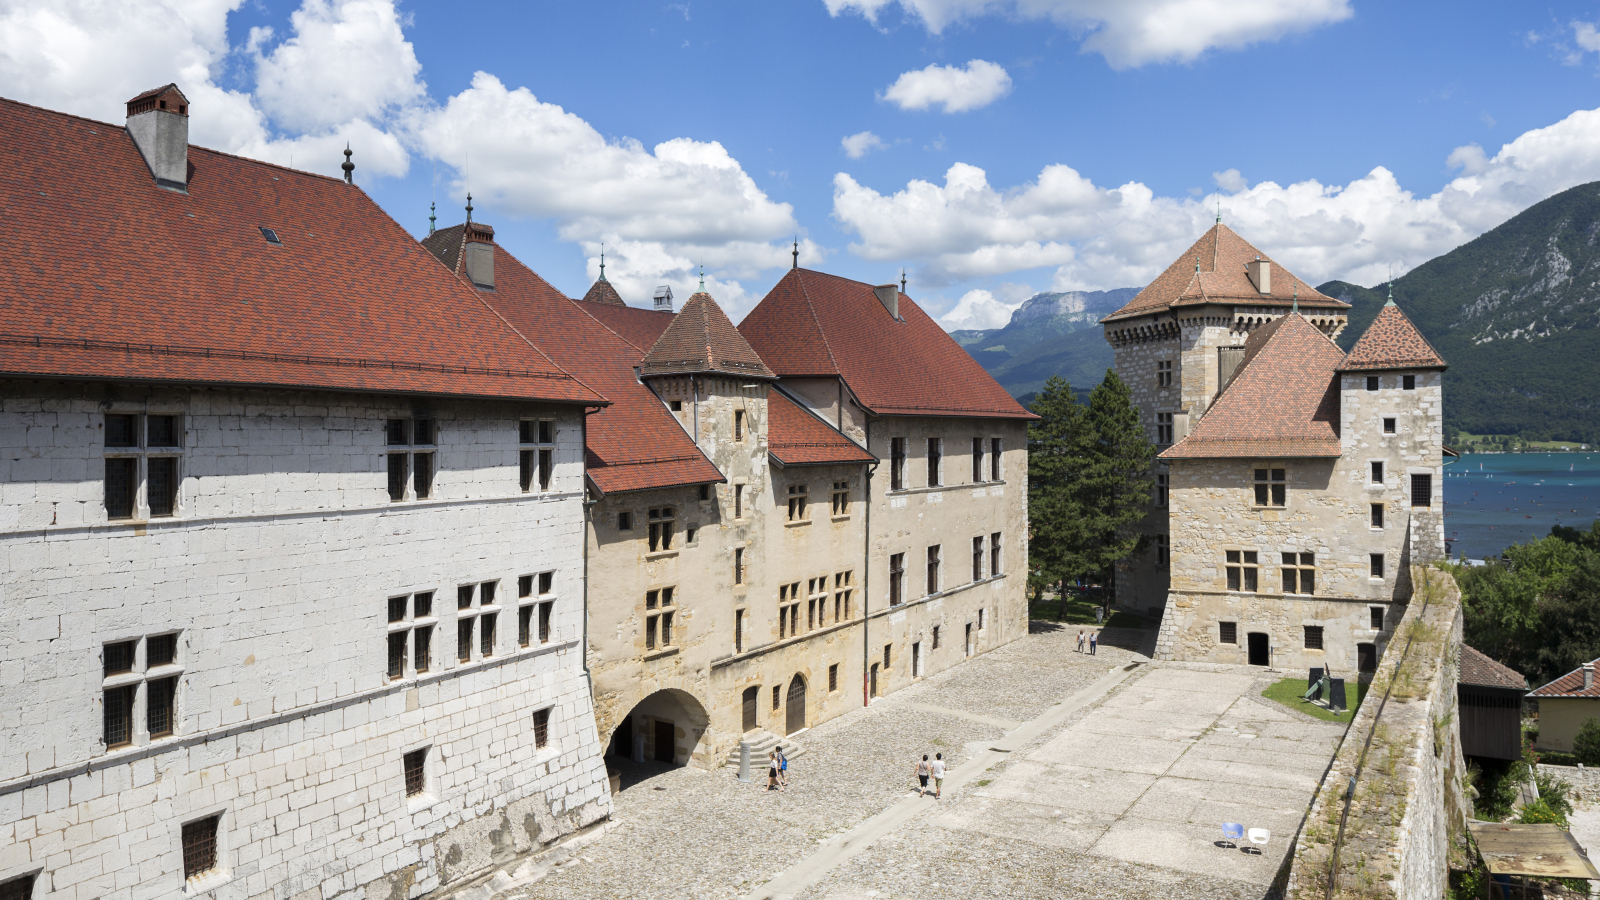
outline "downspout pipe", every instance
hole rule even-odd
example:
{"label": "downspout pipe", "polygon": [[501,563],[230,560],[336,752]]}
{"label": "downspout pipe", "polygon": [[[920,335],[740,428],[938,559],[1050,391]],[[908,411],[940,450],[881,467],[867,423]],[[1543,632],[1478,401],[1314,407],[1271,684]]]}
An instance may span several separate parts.
{"label": "downspout pipe", "polygon": [[[865,465],[864,506],[864,541],[862,591],[863,676],[863,706],[869,706],[871,701],[870,662],[871,655],[869,633],[871,550],[871,539],[872,479],[878,464],[874,462]],[[871,419],[864,422],[867,451],[871,454]],[[840,415],[842,421],[842,403]]]}

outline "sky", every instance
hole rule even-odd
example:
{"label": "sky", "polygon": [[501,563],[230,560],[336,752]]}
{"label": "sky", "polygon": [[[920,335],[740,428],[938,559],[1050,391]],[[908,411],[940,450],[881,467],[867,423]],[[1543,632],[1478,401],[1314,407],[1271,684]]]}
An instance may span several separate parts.
{"label": "sky", "polygon": [[949,328],[998,327],[1034,292],[1143,286],[1221,216],[1222,220],[1313,285],[1334,277],[1370,286],[1461,245],[1549,195],[1600,178],[1600,3],[1378,2],[1371,0],[855,0],[421,3],[414,0],[0,0],[0,96],[118,123],[128,97],[174,80],[191,100],[191,142],[336,177],[349,143],[357,183],[412,234],[426,235],[430,202],[441,226],[461,222],[470,190],[477,220],[494,225],[498,242],[567,294],[580,297],[598,274],[603,244],[608,278],[628,302],[646,307],[656,285],[671,285],[681,304],[700,279],[737,322],[783,274],[798,239],[801,265],[879,284],[907,277],[908,293]]}

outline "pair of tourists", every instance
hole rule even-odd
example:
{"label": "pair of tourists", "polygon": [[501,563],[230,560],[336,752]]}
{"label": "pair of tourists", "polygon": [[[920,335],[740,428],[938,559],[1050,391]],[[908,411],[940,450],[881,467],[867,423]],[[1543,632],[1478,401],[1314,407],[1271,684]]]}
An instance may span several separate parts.
{"label": "pair of tourists", "polygon": [[935,794],[935,799],[939,799],[942,793],[942,785],[946,771],[946,765],[941,753],[936,753],[934,760],[930,761],[926,753],[922,756],[916,767],[916,774],[919,780],[919,797],[924,796],[930,779],[934,780]]}
{"label": "pair of tourists", "polygon": [[1080,630],[1077,640],[1076,652],[1084,653],[1085,640],[1087,634],[1088,648],[1088,653],[1096,656],[1098,632]]}
{"label": "pair of tourists", "polygon": [[779,791],[786,790],[788,761],[781,748],[777,746],[769,755],[769,791],[777,790]]}

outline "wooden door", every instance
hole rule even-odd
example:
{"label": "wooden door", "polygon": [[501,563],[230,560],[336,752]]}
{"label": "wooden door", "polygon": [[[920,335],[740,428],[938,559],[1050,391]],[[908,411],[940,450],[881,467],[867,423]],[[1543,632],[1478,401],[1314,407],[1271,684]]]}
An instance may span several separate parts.
{"label": "wooden door", "polygon": [[747,733],[756,730],[758,726],[758,711],[759,687],[750,687],[744,691],[742,704],[743,708],[743,731]]}
{"label": "wooden door", "polygon": [[1267,633],[1254,632],[1248,634],[1248,660],[1250,665],[1266,666],[1270,665],[1270,657]]}
{"label": "wooden door", "polygon": [[657,720],[654,727],[655,735],[655,760],[659,762],[671,763],[675,762],[675,726],[673,722]]}
{"label": "wooden door", "polygon": [[869,696],[874,697],[879,696],[879,663],[873,663],[870,668],[870,675]]}
{"label": "wooden door", "polygon": [[797,673],[792,680],[788,690],[786,705],[786,734],[791,734],[806,728],[806,684],[804,678]]}

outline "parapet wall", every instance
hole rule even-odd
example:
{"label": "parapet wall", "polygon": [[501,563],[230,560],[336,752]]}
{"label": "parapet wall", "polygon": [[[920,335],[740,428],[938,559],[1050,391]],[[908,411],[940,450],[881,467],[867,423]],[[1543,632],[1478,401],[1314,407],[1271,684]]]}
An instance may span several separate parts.
{"label": "parapet wall", "polygon": [[1410,570],[1415,594],[1380,663],[1374,681],[1314,799],[1298,841],[1289,872],[1286,896],[1295,900],[1321,900],[1327,896],[1330,873],[1335,879],[1334,898],[1436,898],[1446,895],[1449,853],[1468,815],[1461,782],[1465,767],[1459,742],[1457,684],[1462,627],[1460,592],[1453,578],[1445,571],[1417,566]]}

